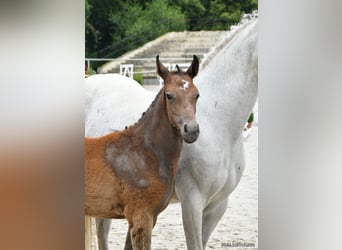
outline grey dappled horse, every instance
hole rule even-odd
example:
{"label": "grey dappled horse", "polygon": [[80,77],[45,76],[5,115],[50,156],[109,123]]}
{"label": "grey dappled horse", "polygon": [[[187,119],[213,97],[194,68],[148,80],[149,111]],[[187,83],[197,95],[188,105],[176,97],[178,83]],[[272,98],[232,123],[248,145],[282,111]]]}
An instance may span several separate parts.
{"label": "grey dappled horse", "polygon": [[[201,133],[196,143],[189,145],[185,144],[182,151],[176,181],[175,194],[181,203],[183,223],[188,249],[200,250],[205,248],[211,234],[226,210],[229,196],[239,183],[245,166],[242,132],[249,115],[252,111],[256,101],[258,89],[257,19],[237,28],[231,33],[229,42],[211,59],[203,60],[199,75],[194,79],[201,95],[197,105],[197,119],[201,127]],[[86,79],[86,136],[98,136],[116,129],[120,130],[136,121],[154,98],[155,93],[145,90],[132,80],[120,76],[110,75],[99,75]],[[106,243],[110,226],[110,219],[97,220],[99,249],[108,249]]]}

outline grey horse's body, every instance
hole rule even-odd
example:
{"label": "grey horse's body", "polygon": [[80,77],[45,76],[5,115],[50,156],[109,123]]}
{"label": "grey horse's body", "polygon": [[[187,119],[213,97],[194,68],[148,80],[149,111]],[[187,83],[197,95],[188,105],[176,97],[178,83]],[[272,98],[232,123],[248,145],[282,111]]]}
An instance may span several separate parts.
{"label": "grey horse's body", "polygon": [[[228,197],[238,184],[244,169],[245,163],[242,134],[243,128],[256,102],[258,89],[257,22],[254,20],[240,27],[232,36],[230,41],[211,59],[194,80],[201,95],[197,105],[197,118],[201,133],[196,143],[190,145],[184,144],[180,159],[175,191],[177,198],[181,203],[184,229],[188,248],[199,250],[204,249],[211,234],[227,208]],[[86,117],[86,136],[96,136],[107,133],[114,129],[121,129],[137,120],[152,100],[155,94],[140,87],[126,87],[134,82],[124,83],[119,81],[105,84],[91,84],[91,82],[101,82],[101,77],[108,80],[111,76],[95,76],[88,79],[86,85],[87,96]],[[97,220],[99,243],[100,249],[107,249],[106,240],[111,220]]]}

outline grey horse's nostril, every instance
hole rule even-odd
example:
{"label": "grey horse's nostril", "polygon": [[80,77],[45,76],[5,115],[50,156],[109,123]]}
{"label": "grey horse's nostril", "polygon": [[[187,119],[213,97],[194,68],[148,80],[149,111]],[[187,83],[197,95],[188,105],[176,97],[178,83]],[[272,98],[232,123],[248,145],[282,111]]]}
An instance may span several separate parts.
{"label": "grey horse's nostril", "polygon": [[186,134],[188,132],[188,128],[186,123],[184,126],[184,130]]}

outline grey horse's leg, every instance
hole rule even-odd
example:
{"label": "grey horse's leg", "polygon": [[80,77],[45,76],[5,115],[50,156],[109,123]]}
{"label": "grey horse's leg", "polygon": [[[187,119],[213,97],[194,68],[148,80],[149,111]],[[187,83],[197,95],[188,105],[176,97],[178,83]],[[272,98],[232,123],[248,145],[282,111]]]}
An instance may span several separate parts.
{"label": "grey horse's leg", "polygon": [[210,236],[225,212],[227,207],[228,198],[225,199],[216,201],[212,203],[207,207],[205,209],[203,213],[202,230],[202,236],[203,248],[204,250],[206,246]]}
{"label": "grey horse's leg", "polygon": [[97,235],[99,250],[108,250],[108,237],[110,229],[111,223],[111,219],[100,218],[96,218],[96,227]]}
{"label": "grey horse's leg", "polygon": [[192,189],[192,192],[189,192],[185,197],[181,198],[182,216],[183,224],[186,240],[187,245],[187,249],[196,250],[203,250],[202,243],[202,215],[203,203],[202,199],[198,193],[194,193]]}

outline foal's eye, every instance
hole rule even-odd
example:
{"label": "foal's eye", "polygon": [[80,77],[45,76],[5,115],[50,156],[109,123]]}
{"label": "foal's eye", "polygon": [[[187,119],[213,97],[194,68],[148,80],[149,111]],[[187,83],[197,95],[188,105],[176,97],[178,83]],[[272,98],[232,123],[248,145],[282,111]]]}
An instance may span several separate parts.
{"label": "foal's eye", "polygon": [[173,98],[171,94],[170,93],[166,93],[166,96],[168,100],[171,100]]}
{"label": "foal's eye", "polygon": [[196,96],[196,101],[200,96],[198,93]]}

